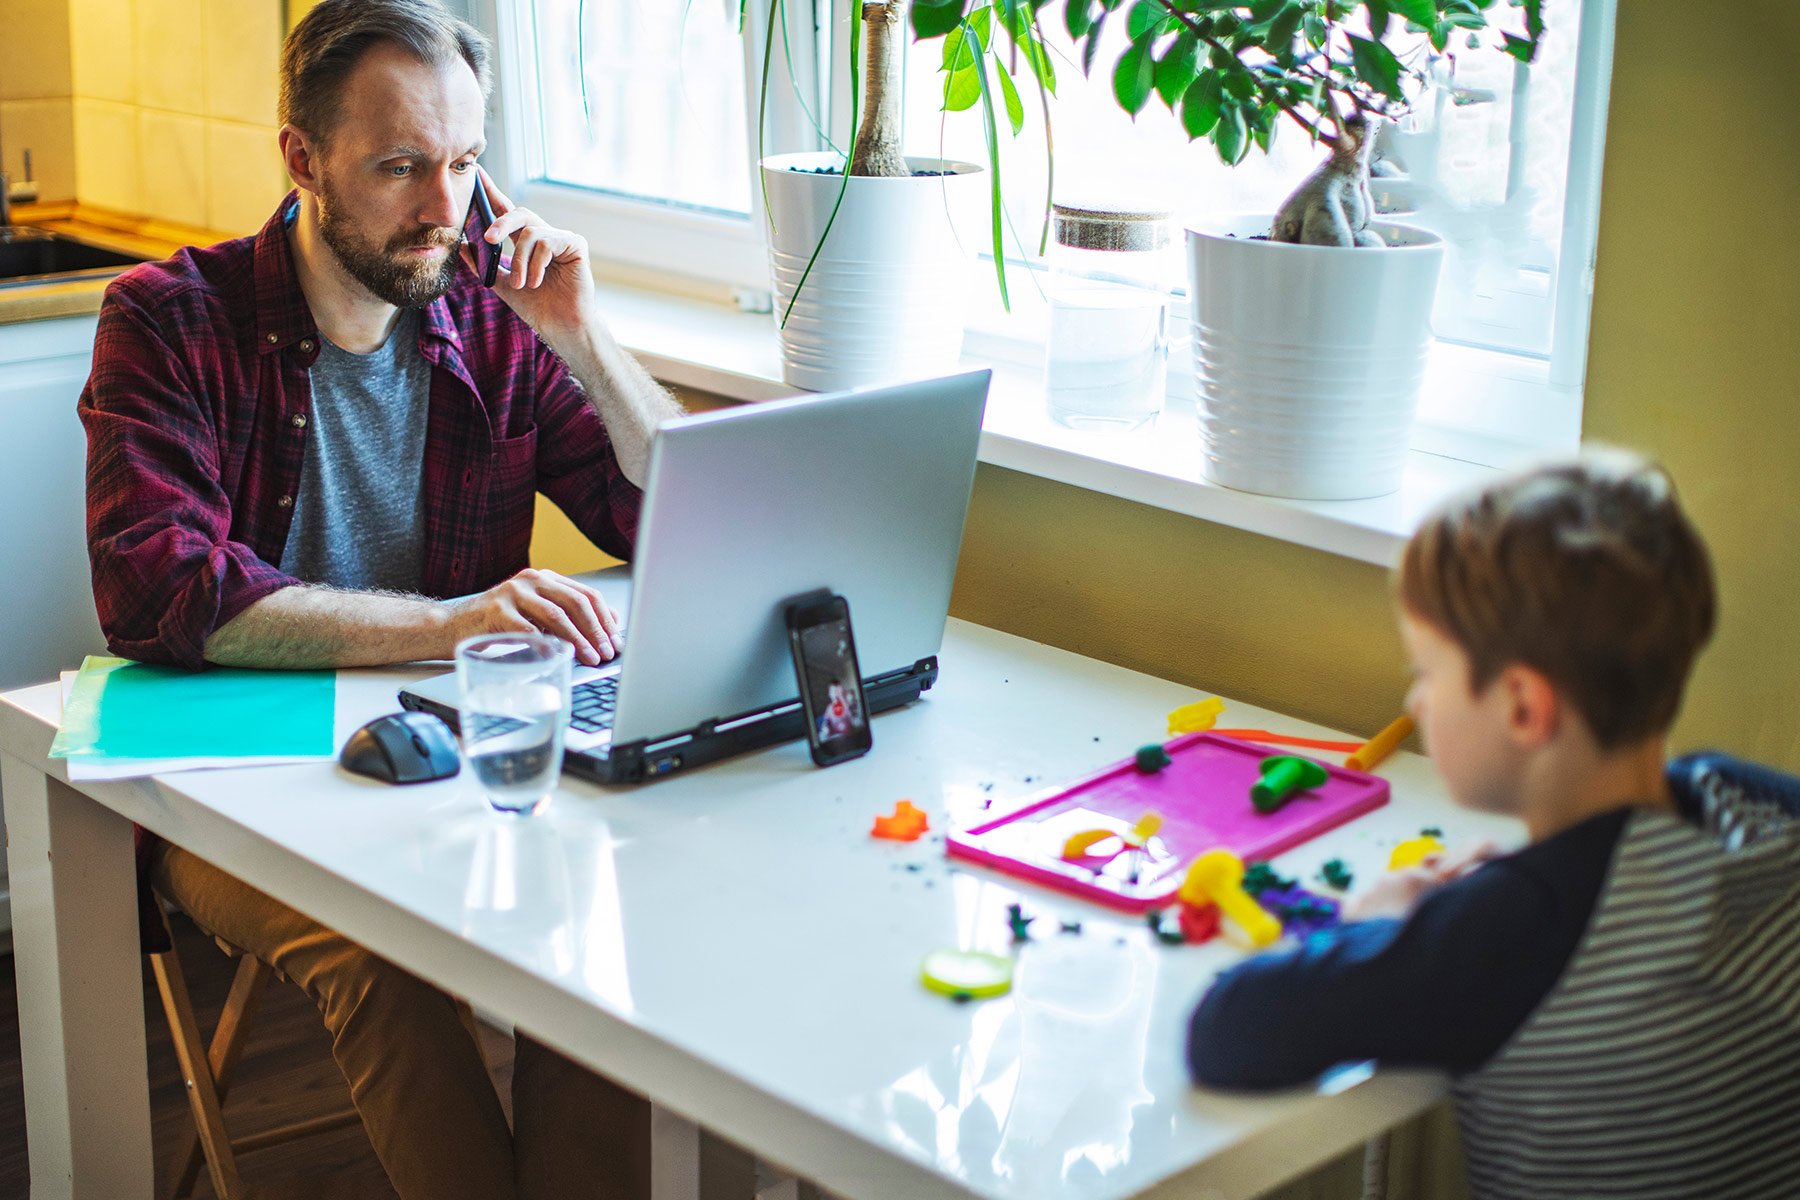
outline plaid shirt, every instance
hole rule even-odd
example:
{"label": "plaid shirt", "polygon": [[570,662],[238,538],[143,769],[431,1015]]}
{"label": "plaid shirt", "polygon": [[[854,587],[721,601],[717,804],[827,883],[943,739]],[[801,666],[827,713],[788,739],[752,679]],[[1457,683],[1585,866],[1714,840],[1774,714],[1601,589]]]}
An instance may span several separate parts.
{"label": "plaid shirt", "polygon": [[[320,336],[298,282],[286,234],[297,200],[291,192],[258,236],[180,251],[168,261],[134,267],[108,287],[99,321],[92,371],[78,407],[88,435],[87,526],[96,607],[112,653],[139,661],[202,668],[205,639],[259,598],[299,582],[279,570],[300,484],[311,392],[309,370],[319,355]],[[437,599],[487,590],[527,566],[536,492],[543,491],[599,546],[616,557],[630,558],[642,492],[623,476],[602,422],[565,366],[505,304],[464,270],[450,293],[422,309],[418,348],[432,367],[422,485],[427,528],[421,590]]]}

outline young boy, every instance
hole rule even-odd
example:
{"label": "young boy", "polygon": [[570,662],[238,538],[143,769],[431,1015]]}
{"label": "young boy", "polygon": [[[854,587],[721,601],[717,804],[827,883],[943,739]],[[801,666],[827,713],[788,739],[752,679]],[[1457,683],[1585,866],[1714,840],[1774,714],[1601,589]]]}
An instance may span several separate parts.
{"label": "young boy", "polygon": [[1401,625],[1416,679],[1408,703],[1456,803],[1521,818],[1531,843],[1513,855],[1435,864],[1380,879],[1342,928],[1246,963],[1222,976],[1193,1015],[1188,1050],[1193,1078],[1208,1086],[1250,1088],[1300,1084],[1338,1062],[1367,1060],[1450,1071],[1473,1191],[1478,1198],[1792,1196],[1800,1183],[1800,943],[1800,827],[1775,775],[1690,759],[1665,770],[1665,741],[1694,658],[1713,630],[1715,599],[1708,554],[1662,472],[1628,456],[1612,454],[1510,478],[1431,517],[1407,546],[1398,581]]}

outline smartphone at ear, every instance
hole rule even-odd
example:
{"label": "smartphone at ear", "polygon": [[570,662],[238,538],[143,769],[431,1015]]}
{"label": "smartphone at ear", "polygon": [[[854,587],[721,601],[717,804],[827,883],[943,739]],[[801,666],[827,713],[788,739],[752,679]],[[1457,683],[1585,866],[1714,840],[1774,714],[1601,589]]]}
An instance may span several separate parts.
{"label": "smartphone at ear", "polygon": [[463,235],[472,252],[477,274],[484,286],[491,288],[495,285],[501,261],[501,246],[487,241],[483,235],[495,220],[495,215],[478,172],[474,181],[470,205],[463,226]]}

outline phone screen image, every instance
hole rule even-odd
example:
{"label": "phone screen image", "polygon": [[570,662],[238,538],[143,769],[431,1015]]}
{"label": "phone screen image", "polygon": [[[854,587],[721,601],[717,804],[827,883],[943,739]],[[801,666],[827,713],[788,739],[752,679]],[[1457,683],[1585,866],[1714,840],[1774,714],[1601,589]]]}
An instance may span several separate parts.
{"label": "phone screen image", "polygon": [[479,177],[474,182],[470,205],[463,225],[463,235],[471,250],[476,267],[476,273],[484,286],[493,287],[501,264],[501,245],[487,242],[484,235],[495,219],[492,208]]}
{"label": "phone screen image", "polygon": [[804,707],[810,724],[809,739],[814,747],[814,759],[822,764],[854,757],[868,750],[872,743],[847,611],[840,602],[823,610],[812,610],[823,619],[801,625],[792,631],[804,689]]}

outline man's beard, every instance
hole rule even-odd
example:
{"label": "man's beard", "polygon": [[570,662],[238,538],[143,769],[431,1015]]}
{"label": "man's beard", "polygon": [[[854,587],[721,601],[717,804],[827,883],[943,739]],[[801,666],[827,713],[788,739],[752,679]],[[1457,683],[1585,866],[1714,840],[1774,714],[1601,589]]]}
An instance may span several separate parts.
{"label": "man's beard", "polygon": [[[460,230],[424,227],[391,238],[384,249],[373,249],[362,243],[339,207],[333,188],[322,179],[319,200],[319,233],[349,275],[380,300],[398,307],[416,307],[426,305],[447,293],[453,285],[458,265],[457,247],[461,241]],[[409,261],[406,254],[411,248],[437,245],[449,247],[450,252],[437,262]]]}

